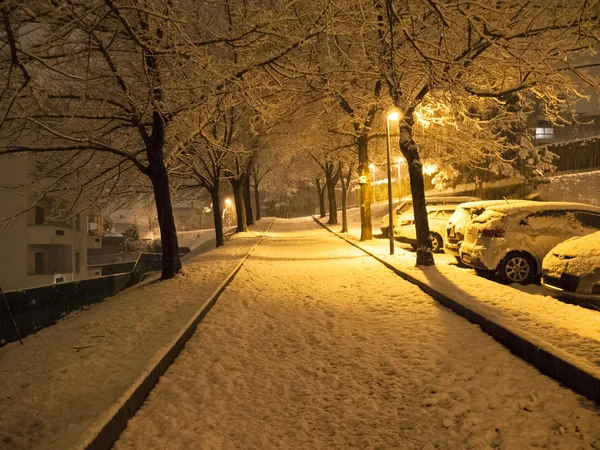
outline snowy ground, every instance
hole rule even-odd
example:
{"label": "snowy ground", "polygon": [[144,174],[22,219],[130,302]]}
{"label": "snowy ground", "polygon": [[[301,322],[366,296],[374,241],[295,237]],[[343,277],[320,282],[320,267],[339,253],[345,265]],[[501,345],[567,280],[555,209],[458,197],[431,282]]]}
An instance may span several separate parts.
{"label": "snowy ground", "polygon": [[[600,377],[600,312],[565,303],[547,295],[543,287],[534,285],[522,286],[516,284],[508,286],[477,276],[471,269],[457,267],[454,258],[449,255],[435,254],[436,266],[427,268],[415,268],[415,253],[405,245],[396,242],[397,251],[395,257],[389,257],[389,242],[384,239],[375,239],[358,244],[386,259],[400,269],[435,288],[469,308],[513,330],[517,330],[523,336],[531,337],[537,342],[569,361],[573,362]],[[358,243],[360,232],[360,218],[358,209],[349,210],[349,237]],[[374,225],[381,213],[382,206],[376,204],[373,209]],[[380,228],[374,228],[374,233],[380,232]],[[339,225],[331,228],[338,231]]]}
{"label": "snowy ground", "polygon": [[277,220],[267,238],[261,243],[211,311],[116,444],[115,449],[326,449],[330,448],[393,449],[523,449],[536,447],[553,449],[600,448],[599,411],[585,399],[564,388],[514,356],[474,326],[439,304],[368,256],[307,220]]}
{"label": "snowy ground", "polygon": [[[215,289],[256,242],[257,234],[249,233],[241,238],[235,236],[224,246],[187,261],[184,266],[185,274],[164,282],[157,282],[155,278],[137,286],[24,339],[24,347],[15,342],[0,349],[0,450],[45,449],[64,449],[77,448],[88,428],[92,426],[148,367],[149,363],[173,338]],[[266,218],[252,228],[258,232],[266,230],[272,219]]]}

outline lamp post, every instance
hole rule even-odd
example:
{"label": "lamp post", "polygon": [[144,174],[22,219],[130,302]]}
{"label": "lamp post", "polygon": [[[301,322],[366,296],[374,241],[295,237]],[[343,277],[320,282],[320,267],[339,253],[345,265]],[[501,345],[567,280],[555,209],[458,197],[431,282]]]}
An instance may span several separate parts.
{"label": "lamp post", "polygon": [[372,199],[371,203],[373,204],[375,201],[375,193],[376,193],[374,181],[375,181],[375,175],[376,167],[374,164],[370,164],[369,167],[369,168],[371,172],[371,178],[372,194]]}
{"label": "lamp post", "polygon": [[391,145],[390,130],[390,120],[398,120],[399,116],[398,112],[392,112],[387,115],[386,122],[387,146],[387,162],[388,192],[388,202],[389,226],[388,231],[390,251],[390,255],[394,255],[394,227],[393,204],[392,192],[391,177],[390,149]]}

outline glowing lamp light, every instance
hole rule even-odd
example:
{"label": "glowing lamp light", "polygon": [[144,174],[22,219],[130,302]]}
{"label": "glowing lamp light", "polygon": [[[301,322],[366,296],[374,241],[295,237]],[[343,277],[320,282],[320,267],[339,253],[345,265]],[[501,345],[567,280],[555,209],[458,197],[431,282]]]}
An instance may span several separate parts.
{"label": "glowing lamp light", "polygon": [[396,111],[392,111],[394,112],[390,112],[387,116],[388,121],[389,120],[393,120],[394,121],[399,119],[399,113]]}
{"label": "glowing lamp light", "polygon": [[424,173],[429,176],[430,176],[438,170],[437,165],[427,163],[423,165],[423,173]]}
{"label": "glowing lamp light", "polygon": [[231,204],[231,201],[228,197],[225,201],[225,202],[228,208]]}
{"label": "glowing lamp light", "polygon": [[374,164],[370,164],[369,167],[369,168],[371,171],[375,171],[376,167]]}
{"label": "glowing lamp light", "polygon": [[397,158],[396,164],[397,163],[399,165],[403,164],[405,161],[406,160],[402,157],[401,157]]}

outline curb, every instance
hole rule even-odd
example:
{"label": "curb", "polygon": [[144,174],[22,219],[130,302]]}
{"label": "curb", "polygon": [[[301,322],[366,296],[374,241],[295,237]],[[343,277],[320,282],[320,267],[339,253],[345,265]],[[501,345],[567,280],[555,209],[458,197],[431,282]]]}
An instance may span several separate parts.
{"label": "curb", "polygon": [[313,220],[318,224],[341,239],[372,257],[405,280],[417,285],[421,290],[431,296],[439,303],[465,318],[470,322],[479,325],[482,330],[523,360],[533,365],[541,372],[589,399],[600,406],[600,377],[587,371],[573,362],[570,362],[548,349],[543,348],[539,345],[518,333],[485,317],[410,275],[337,233],[319,221],[316,217],[312,216]]}
{"label": "curb", "polygon": [[258,241],[241,260],[218,287],[213,291],[209,297],[184,327],[177,338],[169,344],[168,348],[156,362],[151,362],[152,367],[137,379],[133,384],[117,401],[106,415],[102,418],[101,423],[88,432],[84,443],[79,447],[88,450],[110,450],[126,427],[128,422],[142,405],[151,391],[156,385],[161,377],[173,363],[188,341],[195,332],[198,325],[215,304],[222,293],[235,277],[241,267],[261,242],[270,230],[275,220],[274,218],[270,225]]}

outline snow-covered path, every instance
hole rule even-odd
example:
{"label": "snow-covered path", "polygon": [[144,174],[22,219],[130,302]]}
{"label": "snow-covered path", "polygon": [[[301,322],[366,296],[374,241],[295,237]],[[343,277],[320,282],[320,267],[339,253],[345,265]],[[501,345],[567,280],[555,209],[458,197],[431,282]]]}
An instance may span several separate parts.
{"label": "snow-covered path", "polygon": [[413,285],[402,280],[373,259],[316,226],[311,220],[277,220],[268,236],[249,259],[145,403],[116,444],[115,449],[203,449],[334,448],[429,449],[484,448],[526,449],[534,447],[564,449],[600,448],[600,418],[596,407],[515,357],[473,325],[444,308]]}

